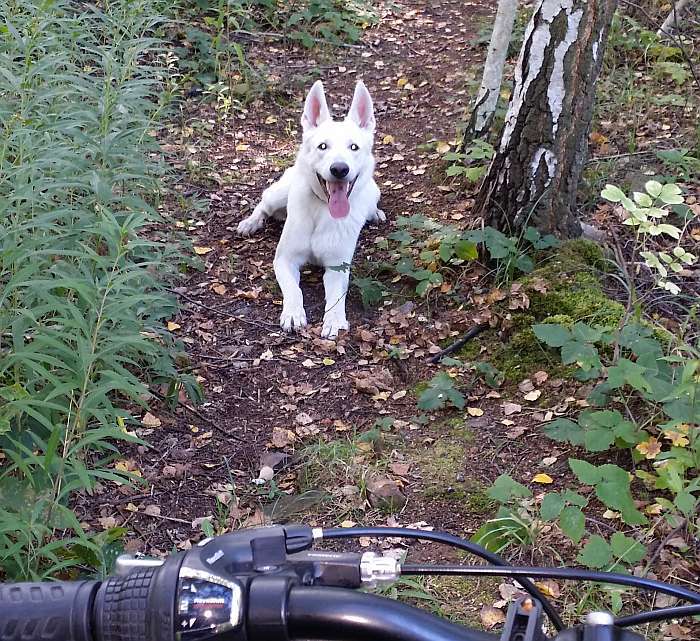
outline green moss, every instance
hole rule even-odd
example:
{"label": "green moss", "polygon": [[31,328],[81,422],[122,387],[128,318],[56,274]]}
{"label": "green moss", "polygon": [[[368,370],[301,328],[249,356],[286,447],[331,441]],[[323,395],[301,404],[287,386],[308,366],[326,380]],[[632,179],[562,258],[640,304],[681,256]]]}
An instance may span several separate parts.
{"label": "green moss", "polygon": [[478,339],[473,339],[466,343],[462,348],[457,351],[456,356],[460,359],[468,361],[476,360],[480,353],[481,349],[481,344]]}
{"label": "green moss", "polygon": [[568,254],[574,262],[581,262],[595,269],[605,271],[608,265],[608,262],[605,257],[602,246],[597,243],[587,239],[580,238],[571,240],[563,244],[558,253],[560,256]]}
{"label": "green moss", "polygon": [[569,327],[577,322],[610,327],[617,327],[625,311],[623,305],[607,297],[603,290],[595,272],[605,265],[605,258],[601,246],[591,241],[579,239],[565,243],[551,258],[528,275],[520,279],[529,298],[529,309],[523,313],[512,313],[510,335],[499,335],[489,342],[490,362],[511,381],[520,380],[535,371],[546,368],[551,376],[566,377],[571,375],[571,367],[562,366],[558,350],[549,349],[536,338],[531,328],[535,323],[558,323]]}
{"label": "green moss", "polygon": [[428,389],[429,385],[427,381],[421,381],[416,384],[412,389],[413,394],[417,397],[421,394],[426,390]]}

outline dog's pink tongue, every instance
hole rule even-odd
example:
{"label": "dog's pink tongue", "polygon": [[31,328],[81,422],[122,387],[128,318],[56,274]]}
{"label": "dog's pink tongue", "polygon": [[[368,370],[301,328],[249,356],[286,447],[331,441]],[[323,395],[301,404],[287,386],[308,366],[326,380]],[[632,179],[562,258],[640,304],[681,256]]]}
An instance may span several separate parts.
{"label": "dog's pink tongue", "polygon": [[327,185],[329,193],[329,210],[332,217],[337,219],[342,218],[348,215],[350,208],[348,197],[348,184],[345,182],[328,181]]}

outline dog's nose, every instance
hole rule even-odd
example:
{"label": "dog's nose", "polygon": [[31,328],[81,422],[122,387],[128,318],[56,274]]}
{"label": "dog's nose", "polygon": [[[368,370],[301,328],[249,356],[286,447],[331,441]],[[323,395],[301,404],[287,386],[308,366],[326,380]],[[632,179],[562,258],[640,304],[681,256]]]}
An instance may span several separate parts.
{"label": "dog's nose", "polygon": [[330,171],[333,176],[338,179],[344,178],[348,175],[349,171],[349,167],[347,164],[339,162],[340,163],[333,163],[330,167]]}

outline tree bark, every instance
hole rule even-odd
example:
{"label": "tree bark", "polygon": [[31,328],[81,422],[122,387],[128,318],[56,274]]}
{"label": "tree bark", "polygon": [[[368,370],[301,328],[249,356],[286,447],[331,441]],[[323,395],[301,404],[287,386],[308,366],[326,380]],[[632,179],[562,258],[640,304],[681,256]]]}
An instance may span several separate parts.
{"label": "tree bark", "polygon": [[681,22],[681,15],[684,8],[689,4],[690,0],[678,0],[672,8],[669,14],[657,32],[657,36],[662,37],[668,37],[669,31],[673,32],[675,27]]}
{"label": "tree bark", "polygon": [[518,6],[518,0],[499,0],[496,16],[485,63],[481,86],[478,93],[468,126],[463,137],[462,148],[466,148],[474,139],[484,137],[490,129],[494,116],[502,82],[503,72]]}
{"label": "tree bark", "polygon": [[500,143],[476,200],[475,210],[487,223],[503,231],[516,232],[528,226],[565,238],[581,235],[581,228],[576,209],[577,186],[586,157],[595,92],[595,84],[601,68],[606,40],[617,0],[539,0],[527,29],[515,72],[515,82]]}

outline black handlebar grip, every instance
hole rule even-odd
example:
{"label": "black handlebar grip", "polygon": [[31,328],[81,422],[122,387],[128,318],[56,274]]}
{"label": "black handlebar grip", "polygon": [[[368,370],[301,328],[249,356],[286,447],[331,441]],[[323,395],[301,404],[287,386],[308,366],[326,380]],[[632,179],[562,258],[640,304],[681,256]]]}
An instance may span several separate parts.
{"label": "black handlebar grip", "polygon": [[184,558],[183,554],[171,555],[164,564],[158,567],[149,567],[134,569],[125,576],[112,576],[103,583],[96,596],[94,606],[94,619],[95,641],[173,641],[175,637],[175,614],[179,568]]}
{"label": "black handlebar grip", "polygon": [[81,581],[79,582],[55,582],[0,584],[0,641],[93,641],[92,628],[92,605],[100,583],[96,581]]}

